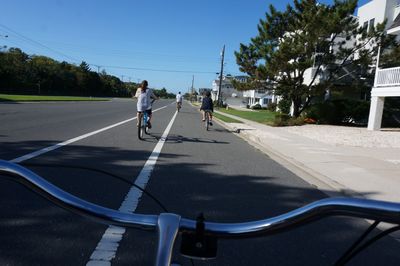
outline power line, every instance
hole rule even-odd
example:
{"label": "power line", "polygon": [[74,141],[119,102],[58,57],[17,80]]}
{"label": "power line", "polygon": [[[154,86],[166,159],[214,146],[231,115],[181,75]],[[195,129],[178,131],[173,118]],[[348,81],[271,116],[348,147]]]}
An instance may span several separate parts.
{"label": "power line", "polygon": [[[217,72],[213,71],[202,71],[182,70],[164,69],[148,68],[144,68],[125,66],[119,66],[103,65],[99,64],[87,63],[89,65],[97,67],[98,73],[100,69],[100,67],[107,68],[134,70],[150,71],[157,72],[183,73],[200,74],[214,74]],[[37,46],[39,46],[46,49],[70,59],[76,62],[82,61],[58,51],[30,38],[27,37],[4,25],[0,23],[0,26],[8,31],[13,33],[23,40],[32,43]]]}
{"label": "power line", "polygon": [[[139,70],[147,71],[162,72],[168,72],[183,73],[187,73],[206,74],[215,74],[215,71],[199,71],[183,70],[179,70],[163,69],[145,68],[132,67],[124,66],[114,66],[104,65],[100,65],[100,66],[104,68],[113,68],[120,69]],[[88,63],[89,65],[96,66],[96,67],[99,66],[99,64],[92,64]]]}
{"label": "power line", "polygon": [[100,52],[98,51],[93,51],[95,50],[93,49],[97,47],[92,47],[70,43],[51,41],[47,41],[45,42],[50,42],[56,44],[61,44],[61,45],[69,47],[68,50],[75,51],[77,51],[73,49],[76,48],[86,50],[96,55],[117,56],[122,56],[124,57],[136,54],[142,55],[161,56],[172,57],[176,59],[180,59],[184,61],[190,60],[193,61],[193,59],[198,60],[213,60],[217,58],[213,57],[208,57],[180,55],[175,54],[161,53],[154,53],[148,52],[127,50],[115,49],[111,49],[107,48],[107,52],[101,52],[105,50],[101,48]]}
{"label": "power line", "polygon": [[24,40],[40,46],[53,52],[63,56],[77,62],[81,60],[79,60],[77,59],[65,54],[55,50],[47,46],[29,38],[19,33],[8,27],[4,25],[0,24],[0,26],[7,30],[7,31],[11,32],[15,34]]}

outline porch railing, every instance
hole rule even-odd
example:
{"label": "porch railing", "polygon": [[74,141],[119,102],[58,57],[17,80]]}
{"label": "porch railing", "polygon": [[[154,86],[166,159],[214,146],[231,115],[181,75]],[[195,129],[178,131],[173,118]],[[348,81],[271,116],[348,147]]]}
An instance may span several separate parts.
{"label": "porch railing", "polygon": [[400,86],[400,67],[394,67],[396,68],[378,69],[377,72],[377,76],[375,82],[375,87],[381,87],[396,86]]}

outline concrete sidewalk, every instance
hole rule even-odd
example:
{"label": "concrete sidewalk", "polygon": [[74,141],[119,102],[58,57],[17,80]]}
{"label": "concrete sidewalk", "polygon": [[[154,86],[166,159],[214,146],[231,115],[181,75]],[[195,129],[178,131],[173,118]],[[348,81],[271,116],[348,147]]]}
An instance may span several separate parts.
{"label": "concrete sidewalk", "polygon": [[[286,128],[272,127],[227,114],[221,114],[241,121],[244,123],[225,123],[219,120],[225,127],[238,135],[305,180],[331,196],[353,196],[381,200],[400,202],[400,147],[387,147],[383,148],[373,147],[357,147],[345,145],[334,145],[289,132]],[[330,131],[325,134],[335,134]],[[400,138],[400,132],[396,132]]]}

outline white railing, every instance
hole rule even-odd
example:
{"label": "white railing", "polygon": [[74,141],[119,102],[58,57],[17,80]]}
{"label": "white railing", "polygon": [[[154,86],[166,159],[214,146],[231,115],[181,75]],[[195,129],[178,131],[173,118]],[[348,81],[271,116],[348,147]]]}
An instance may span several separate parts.
{"label": "white railing", "polygon": [[377,75],[375,83],[375,87],[379,87],[396,86],[400,86],[400,67],[394,67],[396,68],[378,69],[377,71]]}

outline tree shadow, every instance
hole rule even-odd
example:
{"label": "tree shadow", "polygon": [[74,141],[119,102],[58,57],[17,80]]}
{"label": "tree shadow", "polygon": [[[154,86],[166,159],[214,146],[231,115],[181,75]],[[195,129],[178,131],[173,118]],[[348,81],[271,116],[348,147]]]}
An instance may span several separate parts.
{"label": "tree shadow", "polygon": [[[327,196],[304,182],[284,168],[280,170],[288,179],[283,181],[272,169],[279,166],[274,162],[269,162],[262,172],[253,172],[249,174],[231,172],[221,173],[208,171],[217,163],[211,161],[193,162],[189,155],[166,153],[161,154],[146,189],[165,205],[170,212],[178,213],[186,218],[194,218],[202,211],[208,220],[218,222],[241,222],[276,216]],[[106,227],[58,208],[35,194],[28,191],[20,185],[0,178],[0,210],[2,219],[0,219],[0,265],[81,265],[87,262]],[[255,239],[227,240],[220,240],[218,258],[212,261],[196,262],[196,265],[265,265],[266,261],[270,265],[331,265],[359,234],[368,227],[367,221],[350,218],[330,217],[285,233]],[[71,145],[29,161],[49,164],[82,165],[110,172],[132,182],[139,173],[152,150],[136,150],[76,145]],[[115,209],[119,207],[131,185],[101,174],[79,169],[62,168],[31,167],[34,171],[68,192],[95,203]],[[155,232],[150,232],[128,229],[122,240],[113,264],[121,264],[150,265],[154,263],[155,247],[157,240]],[[391,238],[385,238],[355,259],[351,265],[377,265],[384,261],[386,265],[397,265],[400,258],[398,250],[399,244]],[[136,212],[140,213],[157,214],[164,211],[146,195],[143,194]],[[188,261],[178,254],[180,238],[178,237],[173,259],[185,265],[190,265]]]}
{"label": "tree shadow", "polygon": [[223,141],[218,141],[214,139],[210,139],[198,137],[187,137],[180,135],[174,134],[170,134],[167,139],[166,142],[169,143],[181,143],[188,142],[199,143],[218,144],[229,144],[229,142]]}

